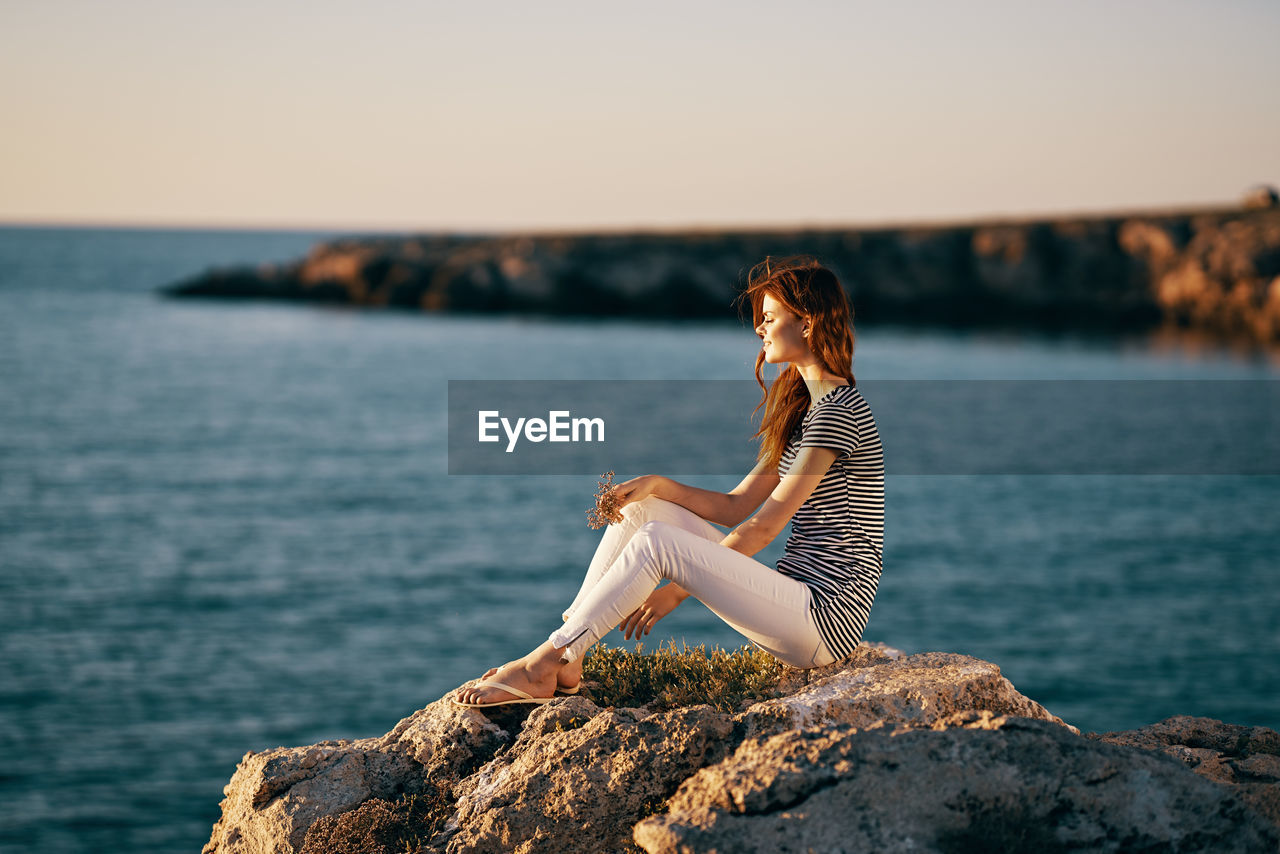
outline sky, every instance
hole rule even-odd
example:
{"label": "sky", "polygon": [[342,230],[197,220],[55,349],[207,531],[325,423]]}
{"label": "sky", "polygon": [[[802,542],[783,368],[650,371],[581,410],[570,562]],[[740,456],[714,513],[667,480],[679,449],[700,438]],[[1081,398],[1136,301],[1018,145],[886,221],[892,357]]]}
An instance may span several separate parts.
{"label": "sky", "polygon": [[115,0],[2,0],[0,21],[0,222],[169,226],[501,231],[870,225],[1234,204],[1256,183],[1280,185],[1280,63],[1274,61],[1280,6],[1275,0],[1006,2],[644,2],[402,2]]}

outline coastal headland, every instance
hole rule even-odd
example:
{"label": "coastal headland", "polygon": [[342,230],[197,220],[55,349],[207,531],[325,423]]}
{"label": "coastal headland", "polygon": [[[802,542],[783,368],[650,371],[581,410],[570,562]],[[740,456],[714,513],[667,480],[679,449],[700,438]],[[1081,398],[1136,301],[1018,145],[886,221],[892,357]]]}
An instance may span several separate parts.
{"label": "coastal headland", "polygon": [[442,698],[402,720],[385,736],[245,753],[225,791],[221,814],[203,854],[402,854],[406,852],[572,852],[981,851],[1275,851],[1280,849],[1280,732],[1181,716],[1126,732],[1083,733],[1016,690],[993,663],[958,654],[930,652],[912,655],[865,641],[848,659],[810,672],[786,670],[768,698],[745,698],[736,709],[659,703],[634,708],[596,705],[591,682],[581,695],[558,698],[543,706],[486,710],[463,709]]}
{"label": "coastal headland", "polygon": [[733,301],[751,266],[769,255],[813,254],[833,269],[850,290],[857,322],[973,328],[1010,328],[1108,334],[1179,328],[1230,342],[1264,346],[1280,342],[1280,208],[1270,194],[1236,207],[854,228],[650,231],[619,233],[538,233],[480,236],[439,234],[350,237],[321,242],[300,260],[254,267],[214,269],[161,290],[171,296],[275,299],[446,312],[708,319],[733,317]]}

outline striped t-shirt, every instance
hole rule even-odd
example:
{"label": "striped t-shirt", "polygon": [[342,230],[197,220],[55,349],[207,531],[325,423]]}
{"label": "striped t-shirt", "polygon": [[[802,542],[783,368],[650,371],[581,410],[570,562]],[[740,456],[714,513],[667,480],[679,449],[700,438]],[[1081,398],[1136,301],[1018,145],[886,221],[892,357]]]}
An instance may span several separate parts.
{"label": "striped t-shirt", "polygon": [[784,554],[777,562],[776,570],[805,583],[812,591],[811,608],[824,643],[837,659],[851,654],[860,642],[876,592],[882,568],[884,504],[884,470],[882,446],[870,407],[854,385],[836,387],[820,398],[791,437],[778,465],[779,476],[787,474],[799,448],[814,446],[834,449],[839,453],[815,490],[794,514]]}

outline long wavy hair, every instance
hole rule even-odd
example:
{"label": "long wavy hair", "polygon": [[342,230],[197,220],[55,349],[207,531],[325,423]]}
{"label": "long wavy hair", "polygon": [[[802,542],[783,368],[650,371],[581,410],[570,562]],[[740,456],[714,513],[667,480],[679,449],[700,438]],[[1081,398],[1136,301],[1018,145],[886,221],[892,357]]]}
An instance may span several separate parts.
{"label": "long wavy hair", "polygon": [[[798,255],[779,258],[768,257],[750,269],[746,285],[737,298],[741,318],[745,302],[750,304],[754,330],[763,320],[762,302],[769,294],[792,313],[809,319],[809,346],[827,372],[841,376],[856,386],[852,366],[855,338],[852,322],[853,314],[847,293],[833,272],[810,255]],[[813,398],[795,365],[788,364],[771,385],[766,385],[762,375],[765,358],[762,350],[756,358],[755,377],[764,394],[753,415],[763,407],[764,415],[754,436],[762,437],[757,460],[767,460],[770,467],[776,468],[792,433],[804,418]]]}

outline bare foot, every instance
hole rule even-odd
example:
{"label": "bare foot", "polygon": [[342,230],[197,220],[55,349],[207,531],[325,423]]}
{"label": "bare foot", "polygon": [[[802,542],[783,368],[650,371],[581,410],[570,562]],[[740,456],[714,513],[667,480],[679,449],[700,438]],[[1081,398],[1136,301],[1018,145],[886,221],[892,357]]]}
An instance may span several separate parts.
{"label": "bare foot", "polygon": [[[580,684],[582,676],[582,662],[580,658],[565,666],[557,673],[557,690],[573,691]],[[487,679],[492,677],[498,672],[499,668],[491,668],[480,678]],[[504,667],[523,664],[523,659],[508,662]]]}
{"label": "bare foot", "polygon": [[[489,672],[494,679],[537,698],[548,698],[554,695],[556,684],[555,673],[549,672],[543,677],[539,677],[529,671],[522,660],[505,665]],[[488,704],[518,699],[516,695],[498,688],[486,687],[463,686],[454,692],[454,696],[461,703]]]}
{"label": "bare foot", "polygon": [[580,684],[582,677],[582,659],[580,658],[561,668],[557,675],[557,680],[558,688],[571,691],[577,688]]}

